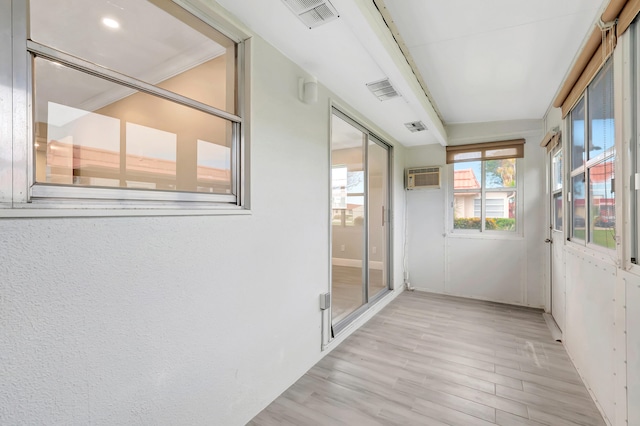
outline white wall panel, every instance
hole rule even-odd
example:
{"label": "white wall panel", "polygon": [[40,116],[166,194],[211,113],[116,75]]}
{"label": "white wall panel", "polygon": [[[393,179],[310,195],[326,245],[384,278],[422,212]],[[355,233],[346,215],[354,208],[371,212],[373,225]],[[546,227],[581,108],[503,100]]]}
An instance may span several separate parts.
{"label": "white wall panel", "polygon": [[584,253],[584,250],[567,247],[566,262],[566,323],[564,337],[565,345],[583,379],[607,417],[611,422],[615,417],[615,356],[614,352],[615,330],[615,308],[616,268],[610,263]]}
{"label": "white wall panel", "polygon": [[640,277],[631,277],[626,280],[626,303],[627,353],[627,367],[628,415],[628,425],[640,425]]}
{"label": "white wall panel", "polygon": [[523,304],[523,294],[526,283],[526,269],[521,267],[525,263],[523,247],[524,243],[522,239],[509,240],[505,239],[496,239],[448,238],[447,243],[448,262],[447,266],[448,274],[446,293],[468,297],[476,297],[495,301],[518,304]]}
{"label": "white wall panel", "polygon": [[408,239],[408,264],[411,265],[409,278],[412,286],[425,290],[440,293],[445,292],[445,248],[444,225],[441,220],[444,202],[444,190],[425,189],[421,190],[407,191],[408,219],[409,228]]}
{"label": "white wall panel", "polygon": [[408,213],[407,252],[410,275],[409,279],[412,285],[421,290],[439,293],[445,293],[445,225],[444,216],[446,211],[447,169],[445,163],[444,148],[439,145],[407,150],[407,156],[406,167],[433,166],[443,166],[441,178],[442,185],[441,189],[422,189],[406,191],[406,197]]}

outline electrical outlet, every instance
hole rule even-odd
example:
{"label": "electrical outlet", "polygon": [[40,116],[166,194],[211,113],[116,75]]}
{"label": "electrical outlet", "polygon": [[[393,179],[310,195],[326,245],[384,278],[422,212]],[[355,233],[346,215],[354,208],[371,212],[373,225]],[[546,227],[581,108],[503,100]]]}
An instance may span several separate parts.
{"label": "electrical outlet", "polygon": [[376,254],[377,252],[377,248],[376,246],[372,246],[372,254]]}
{"label": "electrical outlet", "polygon": [[340,249],[343,253],[345,250],[345,246],[344,244],[340,246]]}

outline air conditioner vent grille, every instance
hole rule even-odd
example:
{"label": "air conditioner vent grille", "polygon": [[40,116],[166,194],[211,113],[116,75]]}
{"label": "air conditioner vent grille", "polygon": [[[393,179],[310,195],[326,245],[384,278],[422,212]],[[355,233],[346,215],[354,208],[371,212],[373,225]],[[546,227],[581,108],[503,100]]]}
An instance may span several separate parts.
{"label": "air conditioner vent grille", "polygon": [[282,0],[289,8],[307,27],[312,28],[335,19],[339,17],[338,13],[329,0]]}
{"label": "air conditioner vent grille", "polygon": [[425,168],[417,168],[409,169],[411,174],[412,173],[416,174],[431,173],[436,173],[440,171],[439,167],[427,167]]}
{"label": "air conditioner vent grille", "polygon": [[409,130],[413,133],[427,130],[427,128],[422,121],[415,121],[417,122],[404,123],[408,130]]}
{"label": "air conditioner vent grille", "polygon": [[292,10],[296,13],[304,12],[316,7],[324,3],[324,0],[284,0],[285,3],[289,5]]}
{"label": "air conditioner vent grille", "polygon": [[424,167],[410,168],[405,170],[405,185],[408,190],[428,188],[441,188],[441,166],[432,167],[428,166]]}
{"label": "air conditioner vent grille", "polygon": [[401,96],[397,91],[391,84],[388,78],[366,84],[369,90],[381,101],[390,99]]}

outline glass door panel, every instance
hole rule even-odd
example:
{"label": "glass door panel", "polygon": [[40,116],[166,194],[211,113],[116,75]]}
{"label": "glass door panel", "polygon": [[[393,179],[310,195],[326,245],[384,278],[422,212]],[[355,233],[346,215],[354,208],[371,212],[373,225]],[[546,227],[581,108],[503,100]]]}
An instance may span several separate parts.
{"label": "glass door panel", "polygon": [[388,182],[389,156],[388,147],[370,138],[368,146],[368,191],[367,195],[368,209],[368,293],[369,301],[388,288],[388,267],[387,263],[388,255],[387,251],[388,241],[388,212],[387,208],[388,192]]}
{"label": "glass door panel", "polygon": [[364,304],[367,300],[365,291],[366,271],[362,266],[365,259],[365,185],[366,181],[365,170],[365,149],[366,133],[333,114],[332,119],[331,155],[332,159],[331,181],[332,185],[332,290],[332,323],[340,322]]}

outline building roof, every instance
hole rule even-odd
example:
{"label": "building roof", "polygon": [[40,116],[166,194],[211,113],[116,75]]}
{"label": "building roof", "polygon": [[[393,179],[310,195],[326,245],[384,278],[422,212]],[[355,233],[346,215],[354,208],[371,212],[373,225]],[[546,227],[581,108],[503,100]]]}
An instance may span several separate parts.
{"label": "building roof", "polygon": [[465,169],[461,170],[454,170],[454,189],[481,189],[481,186],[476,177],[473,169]]}

